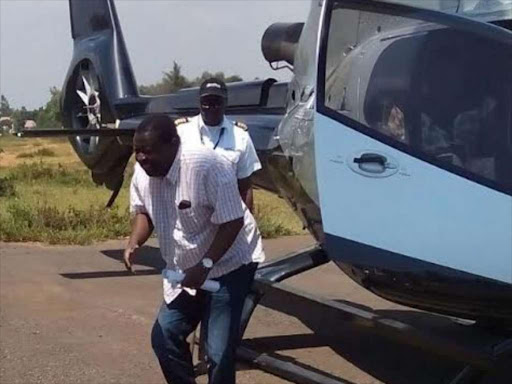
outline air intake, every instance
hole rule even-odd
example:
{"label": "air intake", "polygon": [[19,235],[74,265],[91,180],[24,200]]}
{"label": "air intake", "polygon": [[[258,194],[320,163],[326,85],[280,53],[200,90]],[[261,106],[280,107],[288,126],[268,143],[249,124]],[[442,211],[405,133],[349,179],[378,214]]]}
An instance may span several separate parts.
{"label": "air intake", "polygon": [[293,66],[296,48],[305,23],[275,23],[267,28],[263,36],[261,45],[264,57],[270,64],[281,61],[284,61]]}

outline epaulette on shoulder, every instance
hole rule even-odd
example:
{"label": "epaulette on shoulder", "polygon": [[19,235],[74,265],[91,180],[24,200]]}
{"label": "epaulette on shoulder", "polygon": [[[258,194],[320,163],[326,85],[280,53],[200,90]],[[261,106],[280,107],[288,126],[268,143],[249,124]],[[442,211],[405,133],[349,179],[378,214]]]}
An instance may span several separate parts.
{"label": "epaulette on shoulder", "polygon": [[235,126],[244,130],[244,131],[248,131],[248,127],[245,123],[238,121],[237,120],[234,124]]}
{"label": "epaulette on shoulder", "polygon": [[178,126],[182,124],[187,123],[191,120],[187,117],[182,117],[180,118],[179,118],[175,120],[174,119],[174,123],[177,127]]}

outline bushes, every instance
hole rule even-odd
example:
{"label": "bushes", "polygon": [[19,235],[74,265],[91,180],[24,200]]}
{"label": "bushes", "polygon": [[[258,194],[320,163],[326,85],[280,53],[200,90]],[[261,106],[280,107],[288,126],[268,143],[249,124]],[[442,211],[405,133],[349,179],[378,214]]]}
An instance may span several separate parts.
{"label": "bushes", "polygon": [[7,178],[4,178],[0,177],[0,197],[14,197],[16,196],[16,192],[15,187],[13,181]]}
{"label": "bushes", "polygon": [[288,236],[297,234],[298,232],[293,230],[289,225],[285,225],[279,217],[280,216],[273,215],[271,209],[265,208],[259,205],[254,209],[254,215],[263,238],[276,238],[282,236]]}
{"label": "bushes", "polygon": [[[54,244],[89,244],[93,242],[129,236],[130,230],[130,215],[128,209],[120,210],[108,210],[101,206],[91,206],[86,209],[78,209],[70,206],[64,209],[45,204],[37,205],[30,205],[20,200],[12,199],[6,206],[6,212],[0,214],[0,241],[13,242],[33,241]],[[255,210],[255,216],[260,230],[264,238],[274,238],[298,233],[269,213],[262,212],[262,208]]]}
{"label": "bushes", "polygon": [[[122,210],[113,209],[109,210],[97,204],[98,199],[91,199],[92,203],[89,207],[80,209],[70,205],[66,208],[61,206],[64,200],[74,205],[74,200],[66,200],[70,195],[70,187],[79,187],[83,190],[90,190],[91,194],[96,194],[98,189],[92,181],[88,171],[84,169],[67,169],[60,165],[48,165],[41,162],[26,163],[10,168],[4,177],[0,179],[0,197],[4,198],[0,203],[0,241],[18,242],[27,241],[36,241],[54,244],[89,244],[96,241],[118,238],[129,234],[130,226],[130,216],[126,207]],[[33,197],[48,186],[52,188],[54,192],[48,200]]]}
{"label": "bushes", "polygon": [[59,209],[53,206],[46,205],[30,206],[18,200],[14,200],[7,205],[7,212],[0,216],[0,241],[39,241],[54,244],[90,244],[91,242],[116,238],[128,235],[130,230],[130,216],[128,210],[121,212],[114,210],[108,210],[102,207],[92,205],[89,209],[81,210],[71,207],[64,209]]}

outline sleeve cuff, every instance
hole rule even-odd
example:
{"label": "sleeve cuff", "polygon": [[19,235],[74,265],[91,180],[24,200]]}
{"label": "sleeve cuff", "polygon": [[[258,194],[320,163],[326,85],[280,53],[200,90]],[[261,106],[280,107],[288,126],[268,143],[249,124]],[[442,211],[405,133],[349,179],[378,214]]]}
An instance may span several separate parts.
{"label": "sleeve cuff", "polygon": [[229,215],[213,215],[211,218],[211,223],[219,225],[224,224],[244,217],[244,213],[242,209],[240,212],[231,214]]}
{"label": "sleeve cuff", "polygon": [[137,205],[135,206],[131,206],[130,208],[130,212],[132,216],[134,216],[138,214],[146,214],[148,213],[144,206]]}
{"label": "sleeve cuff", "polygon": [[237,179],[242,179],[250,177],[253,173],[261,169],[262,169],[262,167],[260,163],[257,163],[252,166],[248,168],[246,168],[238,172],[237,173]]}

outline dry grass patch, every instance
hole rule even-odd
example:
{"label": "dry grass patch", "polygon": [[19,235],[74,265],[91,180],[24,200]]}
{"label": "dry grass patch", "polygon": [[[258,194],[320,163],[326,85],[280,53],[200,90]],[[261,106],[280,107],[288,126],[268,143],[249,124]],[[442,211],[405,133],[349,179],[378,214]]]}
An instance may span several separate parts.
{"label": "dry grass patch", "polygon": [[23,152],[17,155],[16,158],[26,158],[45,157],[56,157],[57,155],[55,151],[46,147],[44,147],[39,149],[34,152]]}
{"label": "dry grass patch", "polygon": [[63,163],[75,167],[81,167],[80,161],[74,152],[69,142],[66,138],[19,138],[12,136],[3,135],[0,139],[0,147],[4,151],[0,153],[0,168],[4,168],[13,167],[23,163],[28,159],[45,157],[45,162],[52,164]]}

